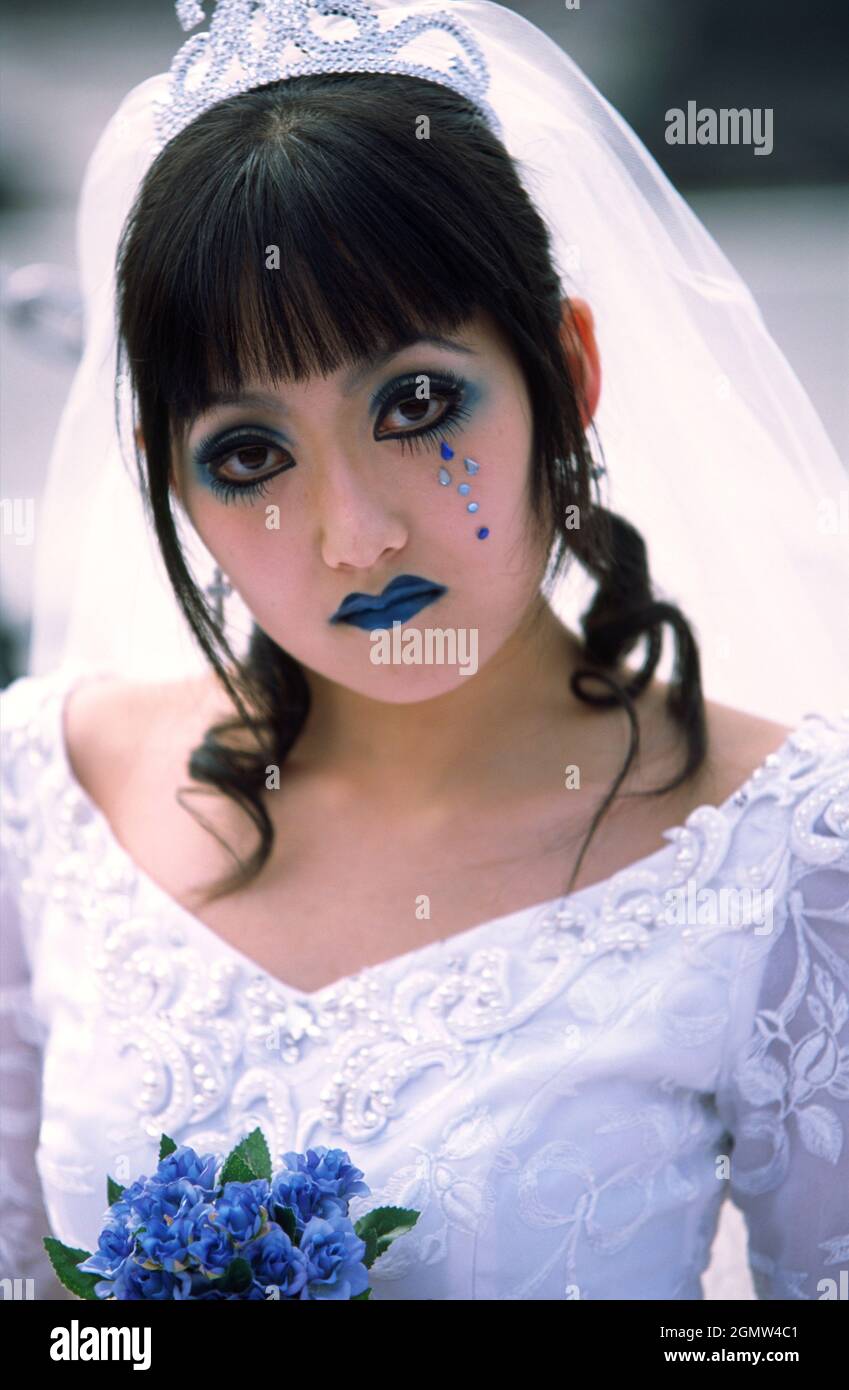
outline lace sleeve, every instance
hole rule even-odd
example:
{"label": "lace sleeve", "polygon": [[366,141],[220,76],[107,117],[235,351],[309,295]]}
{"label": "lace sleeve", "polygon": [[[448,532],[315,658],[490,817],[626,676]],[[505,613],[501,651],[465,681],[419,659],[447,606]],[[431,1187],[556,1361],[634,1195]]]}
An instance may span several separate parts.
{"label": "lace sleeve", "polygon": [[818,791],[816,804],[799,807],[792,826],[792,850],[786,890],[774,910],[771,933],[747,939],[735,983],[729,1045],[717,1098],[719,1111],[731,1136],[730,1197],[746,1218],[750,1268],[757,1297],[761,1300],[846,1298],[849,1278],[849,802],[849,768]]}
{"label": "lace sleeve", "polygon": [[[34,1297],[43,1301],[73,1298],[55,1276],[41,1240],[51,1232],[42,1199],[41,1182],[34,1160],[39,1133],[43,1030],[33,1007],[30,985],[30,970],[23,937],[17,868],[9,844],[11,829],[5,794],[0,809],[4,818],[0,843],[0,1072],[3,1081],[0,1096],[0,1279],[34,1281],[6,1287],[5,1297]],[[4,743],[4,771],[9,745]]]}

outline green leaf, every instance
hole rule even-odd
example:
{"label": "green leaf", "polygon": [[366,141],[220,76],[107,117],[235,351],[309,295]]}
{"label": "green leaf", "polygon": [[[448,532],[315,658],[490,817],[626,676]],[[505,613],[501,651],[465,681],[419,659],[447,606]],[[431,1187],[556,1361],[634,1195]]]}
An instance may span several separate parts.
{"label": "green leaf", "polygon": [[253,1181],[256,1175],[238,1151],[234,1150],[227,1158],[218,1180],[219,1188],[229,1181],[248,1182]]}
{"label": "green leaf", "polygon": [[160,1162],[172,1152],[176,1150],[177,1145],[173,1139],[163,1133],[161,1139],[159,1157]]}
{"label": "green leaf", "polygon": [[298,1245],[297,1218],[293,1207],[274,1204],[273,1218],[288,1236],[293,1245]]}
{"label": "green leaf", "polygon": [[120,1198],[125,1189],[113,1179],[107,1175],[107,1202],[110,1207]]}
{"label": "green leaf", "polygon": [[243,1258],[237,1257],[230,1264],[221,1279],[213,1282],[215,1287],[226,1293],[239,1293],[249,1287],[253,1278],[253,1271],[249,1262]]}
{"label": "green leaf", "polygon": [[370,1296],[372,1291],[371,1287],[369,1287],[361,1293],[353,1296],[349,1301],[367,1300]]}
{"label": "green leaf", "polygon": [[395,1239],[411,1230],[416,1223],[420,1214],[418,1210],[387,1206],[370,1210],[356,1222],[354,1228],[357,1234],[366,1244],[366,1251],[363,1262],[368,1269],[378,1257],[384,1253]]}
{"label": "green leaf", "polygon": [[90,1252],[69,1247],[53,1237],[45,1237],[43,1243],[54,1271],[63,1285],[80,1298],[95,1301],[100,1301],[93,1287],[102,1279],[101,1275],[91,1272],[82,1272],[75,1267],[90,1257]]}
{"label": "green leaf", "polygon": [[262,1130],[258,1126],[243,1142],[247,1159],[254,1171],[256,1178],[272,1181],[272,1168],[270,1152]]}
{"label": "green leaf", "polygon": [[248,1182],[257,1179],[271,1180],[272,1170],[269,1149],[261,1128],[257,1127],[238,1144],[227,1158],[219,1180],[222,1185],[227,1181],[237,1181]]}

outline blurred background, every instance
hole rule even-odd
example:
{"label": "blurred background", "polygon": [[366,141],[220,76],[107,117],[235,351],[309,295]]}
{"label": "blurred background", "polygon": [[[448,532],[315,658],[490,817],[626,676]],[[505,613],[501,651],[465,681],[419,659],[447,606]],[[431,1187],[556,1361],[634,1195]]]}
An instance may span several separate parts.
{"label": "blurred background", "polygon": [[[849,452],[849,159],[845,92],[849,9],[844,0],[686,0],[526,0],[514,8],[559,41],[628,121],[693,207],[752,289],[769,326],[811,397],[843,459]],[[6,2],[0,12],[3,139],[0,162],[0,497],[4,498],[0,582],[0,688],[26,669],[34,547],[20,523],[13,525],[11,499],[31,499],[36,519],[51,441],[75,365],[79,338],[75,280],[75,208],[84,167],[104,124],[132,85],[167,66],[184,36],[168,0],[31,0],[24,6]],[[666,142],[666,110],[693,102],[712,108],[772,108],[773,152],[761,157],[746,145],[671,145]]]}
{"label": "blurred background", "polygon": [[[846,117],[847,0],[686,0],[528,0],[513,7],[558,41],[627,120],[698,214],[751,288],[770,329],[806,388],[843,460],[849,457],[849,160]],[[75,210],[81,177],[101,129],[130,87],[167,66],[184,37],[168,0],[30,0],[0,10],[3,142],[0,163],[0,477],[3,523],[0,581],[0,689],[26,670],[34,547],[11,523],[10,499],[32,499],[36,519],[51,443],[80,349],[75,269]],[[773,109],[773,152],[757,157],[751,145],[668,145],[665,112],[693,101],[701,107]],[[752,1298],[740,1215],[726,1202],[705,1288],[707,1298]]]}

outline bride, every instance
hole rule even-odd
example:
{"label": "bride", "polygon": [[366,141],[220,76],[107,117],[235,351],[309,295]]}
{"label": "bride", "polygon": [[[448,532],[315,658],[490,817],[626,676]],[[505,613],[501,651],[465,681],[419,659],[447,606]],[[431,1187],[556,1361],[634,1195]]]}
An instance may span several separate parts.
{"label": "bride", "polygon": [[[83,193],[80,246],[89,307],[87,349],[51,463],[32,669],[2,695],[8,1043],[19,1063],[18,1104],[34,1107],[6,1147],[4,1275],[35,1274],[39,1298],[60,1296],[41,1255],[42,1235],[95,1249],[107,1183],[152,1170],[160,1135],[222,1153],[260,1123],[276,1154],[321,1143],[346,1148],[373,1190],[351,1212],[392,1201],[422,1214],[371,1271],[376,1299],[698,1299],[725,1196],[747,1216],[752,1275],[759,1298],[825,1298],[848,1227],[849,715],[841,715],[846,561],[802,520],[843,476],[813,414],[734,273],[621,121],[554,45],[520,17],[486,1],[419,3],[267,5],[258,59],[234,21],[212,19],[212,41],[130,94],[96,150]],[[135,438],[139,488],[124,471],[107,389],[114,304],[125,437]],[[284,20],[312,61],[274,69],[267,51]],[[58,583],[74,600],[64,643],[49,645]],[[409,63],[386,35],[404,20],[419,48]],[[200,52],[208,70],[193,85],[185,75]]]}

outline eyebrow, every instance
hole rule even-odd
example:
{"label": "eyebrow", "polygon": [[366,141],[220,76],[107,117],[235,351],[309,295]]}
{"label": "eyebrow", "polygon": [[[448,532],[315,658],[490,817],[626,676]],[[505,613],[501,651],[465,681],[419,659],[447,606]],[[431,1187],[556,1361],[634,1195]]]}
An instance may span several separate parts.
{"label": "eyebrow", "polygon": [[[347,397],[353,395],[360,387],[365,378],[408,347],[418,345],[442,347],[471,356],[477,355],[473,349],[455,340],[438,335],[426,337],[412,337],[400,340],[367,360],[349,373],[342,388],[342,394]],[[262,392],[221,392],[212,394],[208,399],[207,410],[216,406],[243,405],[272,409],[283,414],[288,413],[288,409],[277,396]]]}

